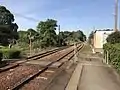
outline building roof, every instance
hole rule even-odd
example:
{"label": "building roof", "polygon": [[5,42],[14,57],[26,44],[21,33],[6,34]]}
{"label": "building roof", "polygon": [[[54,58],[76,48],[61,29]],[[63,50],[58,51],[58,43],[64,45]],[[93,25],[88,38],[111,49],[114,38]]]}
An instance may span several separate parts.
{"label": "building roof", "polygon": [[96,33],[98,31],[113,31],[113,29],[104,29],[102,30],[95,30],[94,33]]}

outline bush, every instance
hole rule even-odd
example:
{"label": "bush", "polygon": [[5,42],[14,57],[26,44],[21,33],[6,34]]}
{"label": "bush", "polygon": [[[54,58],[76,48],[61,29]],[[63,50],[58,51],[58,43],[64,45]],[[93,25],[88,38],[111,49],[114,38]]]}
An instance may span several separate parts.
{"label": "bush", "polygon": [[108,55],[109,63],[112,64],[119,72],[120,70],[120,43],[112,44],[108,43],[103,46],[105,56],[106,55],[108,51],[109,57]]}
{"label": "bush", "polygon": [[1,49],[0,52],[2,52],[3,58],[6,59],[13,59],[20,58],[20,55],[21,51],[20,50],[10,49]]}
{"label": "bush", "polygon": [[118,32],[114,32],[107,37],[107,42],[112,44],[119,43],[120,43],[120,31],[116,31]]}

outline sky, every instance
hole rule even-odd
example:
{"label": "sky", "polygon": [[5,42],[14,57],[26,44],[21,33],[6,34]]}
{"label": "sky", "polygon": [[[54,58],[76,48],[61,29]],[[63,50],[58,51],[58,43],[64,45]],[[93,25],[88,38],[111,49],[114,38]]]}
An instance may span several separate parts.
{"label": "sky", "polygon": [[[15,17],[15,21],[18,25],[19,26],[19,30],[27,30],[28,28],[32,28],[36,29],[36,25],[37,26],[39,21],[44,21],[49,18],[50,19],[54,19],[58,21],[58,23],[61,27],[61,31],[71,31],[82,30],[87,36],[93,29],[94,28],[99,29],[103,29],[110,28],[110,29],[114,27],[114,14],[115,0],[0,0],[0,5],[2,5],[4,6],[12,12],[10,13],[13,13]],[[119,8],[120,8],[120,6],[119,4]],[[118,2],[120,3],[120,1]]]}

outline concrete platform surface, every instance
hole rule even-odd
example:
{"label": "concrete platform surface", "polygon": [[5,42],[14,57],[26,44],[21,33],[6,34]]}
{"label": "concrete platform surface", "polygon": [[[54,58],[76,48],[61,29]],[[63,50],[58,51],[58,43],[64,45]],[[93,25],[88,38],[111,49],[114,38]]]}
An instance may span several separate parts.
{"label": "concrete platform surface", "polygon": [[78,85],[80,76],[82,69],[82,65],[79,63],[74,71],[68,84],[66,88],[64,89],[67,90],[77,90]]}
{"label": "concrete platform surface", "polygon": [[118,74],[111,68],[104,65],[103,66],[101,65],[90,64],[90,65],[88,64],[83,66],[83,70],[82,72],[80,82],[79,80],[78,90],[120,90],[120,78]]}
{"label": "concrete platform surface", "polygon": [[[72,74],[77,75],[73,77],[75,78],[69,80],[68,84],[68,86],[71,81],[71,85],[69,89],[70,90],[120,90],[120,76],[116,71],[116,70],[111,67],[111,66],[104,63],[103,62],[104,59],[96,53],[97,54],[92,54],[92,50],[90,48],[91,47],[85,46],[81,51],[79,54],[78,58],[78,66],[76,68],[80,67],[79,65],[82,65],[82,69],[78,69],[76,72],[76,74],[74,73]],[[79,78],[77,77],[78,75],[79,77]],[[75,88],[72,87],[75,86]],[[76,87],[77,84],[77,89]],[[89,47],[89,51],[88,50]],[[78,83],[76,83],[77,81]],[[79,82],[78,81],[79,79]]]}
{"label": "concrete platform surface", "polygon": [[[69,82],[66,90],[120,90],[120,77],[118,73],[111,67],[109,66],[111,65],[106,65],[106,64],[101,62],[103,61],[99,59],[101,58],[91,58],[94,56],[88,58],[84,58],[84,60],[79,60],[78,65],[75,70],[72,76],[73,76],[75,77],[71,77],[70,81]],[[82,65],[82,70],[81,68]],[[78,81],[79,79],[79,83]]]}

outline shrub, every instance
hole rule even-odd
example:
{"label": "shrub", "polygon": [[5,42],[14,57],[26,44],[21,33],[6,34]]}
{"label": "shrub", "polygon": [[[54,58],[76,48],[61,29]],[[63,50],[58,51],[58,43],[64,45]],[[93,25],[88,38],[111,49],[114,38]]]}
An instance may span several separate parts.
{"label": "shrub", "polygon": [[120,31],[116,31],[118,32],[114,32],[107,37],[107,42],[112,44],[119,43],[120,43]]}
{"label": "shrub", "polygon": [[20,58],[20,55],[21,51],[20,50],[10,49],[1,49],[0,52],[2,52],[3,58],[6,59],[11,59]]}
{"label": "shrub", "polygon": [[106,55],[108,51],[109,57],[108,55],[109,63],[112,64],[119,72],[120,70],[120,43],[112,44],[108,43],[103,46],[105,56]]}

